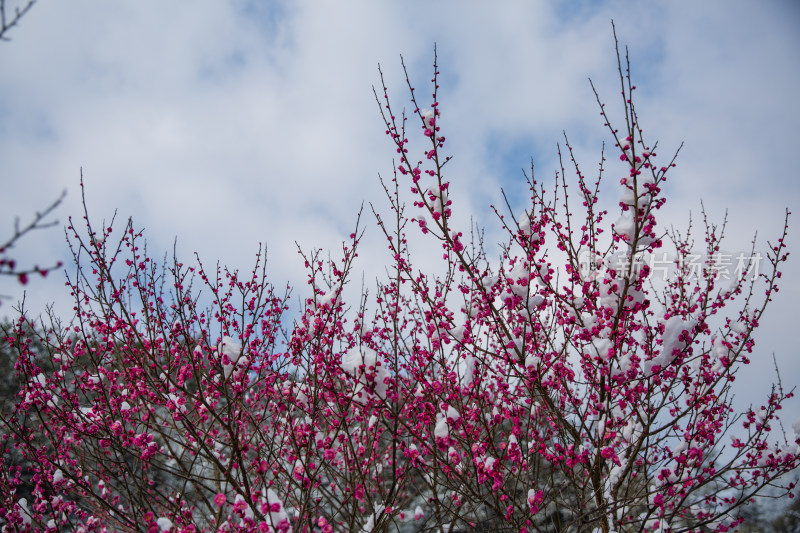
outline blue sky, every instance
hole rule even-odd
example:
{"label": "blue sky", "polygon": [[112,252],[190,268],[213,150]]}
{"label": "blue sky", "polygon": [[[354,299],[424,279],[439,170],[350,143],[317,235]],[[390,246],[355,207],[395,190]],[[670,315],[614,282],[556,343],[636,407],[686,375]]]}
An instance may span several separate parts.
{"label": "blue sky", "polygon": [[[83,167],[90,211],[97,219],[130,216],[145,230],[153,256],[170,250],[177,235],[179,253],[188,260],[195,250],[206,261],[247,268],[260,242],[268,242],[273,279],[303,284],[304,273],[295,246],[334,248],[351,230],[362,202],[384,205],[377,175],[390,175],[394,150],[385,136],[372,94],[380,61],[396,103],[408,102],[398,55],[403,54],[415,84],[422,88],[430,78],[434,43],[438,47],[441,75],[442,124],[452,155],[453,198],[494,236],[489,204],[498,201],[501,186],[523,205],[522,173],[533,157],[538,177],[548,179],[555,171],[556,145],[566,130],[586,170],[596,169],[601,142],[607,140],[587,78],[591,77],[611,110],[619,107],[610,20],[614,19],[621,42],[629,46],[645,132],[667,153],[685,141],[678,168],[666,188],[669,198],[661,223],[684,228],[690,211],[698,214],[701,198],[713,219],[720,220],[729,209],[729,250],[746,250],[755,229],[763,240],[777,236],[786,206],[800,215],[796,156],[800,118],[800,8],[793,1],[754,2],[750,0],[557,2],[331,2],[154,1],[41,0],[0,47],[0,179],[4,180],[0,228],[11,228],[14,216],[27,216],[67,189],[68,197],[57,213],[59,220],[80,215],[78,179]],[[784,285],[757,337],[759,357],[746,374],[751,389],[767,392],[774,351],[786,384],[800,382],[796,335],[796,302],[800,296],[800,265],[795,259],[785,270]],[[62,232],[55,230],[29,237],[16,253],[30,264],[68,258]],[[57,309],[69,309],[60,276],[51,276],[28,287],[28,306],[35,310],[54,300]],[[368,238],[361,254],[367,281],[383,272],[367,270],[386,261],[373,221],[367,217]],[[21,287],[0,279],[0,293],[21,297]],[[787,409],[789,422],[800,414],[797,400]],[[759,403],[748,387],[739,396]],[[612,200],[616,180],[607,179]]]}

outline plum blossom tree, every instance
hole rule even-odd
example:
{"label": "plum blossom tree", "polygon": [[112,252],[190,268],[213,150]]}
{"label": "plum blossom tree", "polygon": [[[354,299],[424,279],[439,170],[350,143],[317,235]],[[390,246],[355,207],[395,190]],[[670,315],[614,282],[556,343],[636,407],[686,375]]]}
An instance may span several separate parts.
{"label": "plum blossom tree", "polygon": [[[657,145],[646,140],[635,108],[628,60],[616,47],[624,112],[618,129],[597,98],[618,158],[602,159],[596,179],[588,180],[565,143],[574,182],[563,163],[550,190],[529,175],[530,202],[520,217],[496,210],[506,236],[497,259],[488,255],[479,230],[459,228],[447,175],[436,60],[430,108],[423,108],[410,81],[411,113],[395,112],[385,84],[375,96],[397,154],[392,180],[383,181],[391,215],[373,211],[390,253],[386,277],[350,303],[347,290],[362,234],[360,218],[337,258],[324,259],[320,251],[302,253],[310,290],[293,322],[286,317],[290,293],[269,283],[264,253],[258,252],[253,270],[246,273],[174,260],[163,265],[151,258],[134,223],[95,225],[86,212],[82,228],[71,221],[68,229],[75,268],[68,280],[76,315],[67,325],[54,318],[36,330],[23,312],[4,341],[15,352],[20,388],[15,407],[0,414],[5,465],[0,474],[0,521],[6,530],[247,531],[601,531],[733,531],[741,521],[739,510],[800,463],[800,440],[778,433],[778,410],[791,393],[777,382],[761,407],[735,412],[728,403],[738,367],[748,364],[755,345],[753,335],[778,287],[781,265],[787,258],[785,231],[769,248],[766,269],[721,284],[711,258],[695,273],[688,261],[693,245],[690,234],[660,229],[657,216],[666,199],[661,188],[675,166],[675,156],[658,164]],[[611,225],[599,202],[602,178],[610,171],[620,179],[619,219]],[[411,247],[425,238],[441,247],[441,269],[425,272],[413,265]],[[654,276],[647,257],[666,248],[674,254],[674,273],[661,281]],[[705,223],[706,258],[719,252],[725,227]],[[427,146],[414,158],[409,139],[416,132]],[[28,459],[30,473],[14,462],[12,451]],[[31,499],[18,495],[26,483]]]}
{"label": "plum blossom tree", "polygon": [[[62,266],[62,262],[57,262],[54,266],[42,267],[37,266],[31,267],[21,267],[11,251],[14,247],[24,236],[32,232],[54,226],[56,222],[47,220],[48,216],[55,210],[62,201],[66,193],[65,190],[57,199],[41,212],[37,212],[27,224],[21,225],[18,217],[15,221],[12,234],[3,241],[0,241],[0,276],[14,276],[22,286],[27,284],[30,276],[34,274],[45,276],[50,272]],[[7,35],[32,8],[37,0],[30,0],[9,10],[5,0],[0,0],[0,42],[11,40]],[[0,294],[0,305],[4,296]]]}
{"label": "plum blossom tree", "polygon": [[[30,276],[35,274],[45,276],[52,271],[62,266],[62,262],[57,262],[53,265],[45,267],[21,267],[13,256],[11,251],[18,242],[26,235],[32,232],[55,226],[58,222],[45,219],[59,206],[66,194],[65,190],[57,199],[44,210],[35,214],[27,224],[21,225],[19,219],[15,220],[13,232],[4,242],[0,243],[0,276],[11,276],[16,277],[18,282],[23,285],[27,284]],[[0,303],[2,303],[2,296],[0,296]]]}

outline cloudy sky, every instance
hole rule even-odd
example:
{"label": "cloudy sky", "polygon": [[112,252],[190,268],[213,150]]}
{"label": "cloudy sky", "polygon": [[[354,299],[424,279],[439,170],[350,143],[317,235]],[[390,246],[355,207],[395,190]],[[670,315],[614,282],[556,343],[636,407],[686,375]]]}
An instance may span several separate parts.
{"label": "cloudy sky", "polygon": [[[490,230],[495,223],[488,208],[505,188],[519,207],[524,199],[522,170],[533,159],[540,179],[553,176],[557,144],[566,130],[586,170],[596,168],[604,132],[588,77],[614,111],[618,92],[610,21],[614,18],[620,40],[629,46],[643,127],[651,140],[659,139],[662,156],[684,143],[678,166],[666,188],[669,201],[660,220],[684,228],[691,212],[697,216],[702,200],[712,219],[720,221],[729,209],[729,251],[747,250],[756,229],[762,242],[780,232],[785,207],[800,213],[800,175],[796,162],[800,116],[800,8],[791,0],[624,1],[476,2],[137,0],[109,2],[97,0],[40,0],[0,47],[0,227],[9,232],[15,216],[26,217],[67,190],[69,195],[55,215],[62,221],[81,214],[79,179],[82,167],[89,210],[95,219],[133,216],[136,225],[145,228],[152,254],[159,256],[176,245],[187,261],[196,250],[204,260],[247,268],[261,241],[269,245],[271,271],[278,284],[303,281],[303,268],[295,247],[333,249],[351,231],[362,202],[385,206],[377,175],[390,176],[394,151],[385,135],[372,92],[380,62],[396,104],[407,103],[399,54],[403,56],[416,86],[426,88],[436,43],[440,68],[442,123],[452,161],[453,200]],[[764,390],[772,379],[771,353],[780,361],[785,385],[800,382],[796,303],[800,297],[800,263],[796,259],[785,269],[784,286],[758,335],[759,353],[740,395],[759,403],[749,390]],[[14,253],[29,265],[68,259],[62,231],[55,229],[27,238]],[[62,311],[69,308],[61,277],[53,275],[28,286],[29,309],[40,310],[50,300]],[[371,216],[365,217],[369,240],[362,253],[367,280],[381,274],[384,257]],[[0,293],[19,299],[22,287],[0,279]],[[789,422],[800,414],[797,400],[788,409]],[[607,180],[613,197],[616,180]],[[8,299],[0,312],[11,311]]]}

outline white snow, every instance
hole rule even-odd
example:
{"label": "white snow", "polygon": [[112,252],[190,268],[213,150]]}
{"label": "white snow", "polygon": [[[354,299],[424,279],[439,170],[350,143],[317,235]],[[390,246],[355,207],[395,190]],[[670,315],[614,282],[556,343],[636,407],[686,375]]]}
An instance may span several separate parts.
{"label": "white snow", "polygon": [[[245,359],[241,344],[231,337],[227,336],[224,336],[219,346],[219,352],[220,356],[227,356],[229,361],[228,363],[223,362],[223,374],[226,379],[230,377],[234,369],[242,363],[241,359]],[[239,373],[238,371],[233,377],[238,377]]]}
{"label": "white snow", "polygon": [[360,365],[364,365],[365,367],[374,366],[377,360],[377,353],[366,347],[359,347],[355,346],[346,352],[342,360],[342,369],[349,374],[354,375],[358,373]]}
{"label": "white snow", "polygon": [[697,322],[696,320],[689,320],[684,322],[682,318],[678,316],[672,316],[666,321],[664,333],[662,337],[663,342],[662,347],[662,354],[666,355],[670,361],[676,356],[672,353],[676,350],[680,351],[685,348],[687,343],[679,338],[685,330],[690,336]]}
{"label": "white snow", "polygon": [[[267,503],[271,510],[276,503],[279,510],[275,511],[270,511],[270,519],[273,527],[277,526],[285,521],[289,524],[289,518],[282,501],[272,489],[267,489]],[[288,528],[285,533],[292,533],[292,529]]]}
{"label": "white snow", "polygon": [[465,358],[460,379],[460,383],[462,387],[467,387],[471,385],[473,381],[473,376],[475,368],[475,363],[474,356],[468,353]]}
{"label": "white snow", "polygon": [[447,418],[441,413],[438,413],[436,419],[436,423],[434,431],[434,436],[437,438],[445,438],[449,436],[449,427]]}
{"label": "white snow", "polygon": [[673,457],[677,457],[681,454],[688,449],[689,446],[686,440],[682,439],[678,445],[672,450]]}
{"label": "white snow", "polygon": [[32,521],[32,517],[28,508],[28,503],[26,498],[20,498],[17,504],[19,508],[19,513],[24,525],[30,525]]}
{"label": "white snow", "polygon": [[611,500],[613,490],[619,482],[627,467],[628,461],[623,457],[622,457],[619,465],[615,465],[611,470],[606,480],[605,490],[605,494],[608,499]]}
{"label": "white snow", "polygon": [[687,344],[685,340],[680,340],[681,334],[685,331],[687,335],[691,335],[697,323],[695,319],[684,321],[681,317],[676,315],[671,317],[667,320],[662,338],[662,349],[660,354],[654,358],[645,362],[644,369],[647,376],[652,375],[652,368],[657,365],[662,369],[667,366],[674,360],[678,353],[686,348]]}
{"label": "white snow", "polygon": [[185,403],[183,404],[180,403],[180,399],[177,395],[170,393],[168,396],[168,400],[172,402],[174,406],[175,410],[178,410],[183,413],[187,411]]}
{"label": "white snow", "polygon": [[[498,283],[498,276],[490,274],[481,279],[481,283],[484,288],[489,289]],[[472,318],[476,317],[470,311],[470,315]]]}
{"label": "white snow", "polygon": [[352,376],[358,378],[360,385],[355,392],[360,392],[365,389],[369,390],[369,385],[374,382],[374,391],[379,397],[384,398],[388,387],[384,380],[389,377],[389,373],[380,360],[377,352],[366,346],[354,346],[343,355],[341,366],[343,370]]}
{"label": "white snow", "polygon": [[431,207],[432,211],[441,215],[448,201],[448,196],[447,191],[442,191],[438,185],[435,184],[427,190],[426,195],[427,199],[433,198],[433,204]]}
{"label": "white snow", "polygon": [[421,110],[421,114],[423,118],[425,126],[428,128],[432,128],[435,124],[435,112],[430,109],[425,108]]}
{"label": "white snow", "polygon": [[366,522],[362,527],[361,532],[366,533],[371,533],[375,526],[376,517],[379,517],[382,513],[385,507],[385,506],[380,504],[375,506],[375,512],[369,515]]}
{"label": "white snow", "polygon": [[244,502],[245,506],[244,513],[244,517],[252,519],[254,515],[253,511],[249,504],[248,505],[244,498],[241,494],[237,494],[234,499],[234,505],[239,502]]}
{"label": "white snow", "polygon": [[635,200],[636,196],[632,188],[625,187],[622,194],[621,199],[620,197],[620,202],[625,205],[632,206],[635,204]]}
{"label": "white snow", "polygon": [[157,519],[157,524],[161,532],[162,531],[168,531],[173,528],[173,524],[171,520],[169,518],[165,517],[161,517]]}
{"label": "white snow", "polygon": [[622,215],[614,224],[614,231],[621,236],[625,240],[629,242],[632,241],[635,231],[635,225],[633,217],[629,215]]}
{"label": "white snow", "polygon": [[520,261],[514,267],[508,275],[508,280],[511,285],[511,289],[512,293],[522,298],[527,296],[530,283],[530,272],[528,267],[525,263]]}
{"label": "white snow", "polygon": [[744,334],[748,332],[750,328],[749,327],[746,322],[738,321],[732,324],[731,325],[731,330],[737,333]]}
{"label": "white snow", "polygon": [[341,295],[341,283],[336,283],[324,297],[320,300],[319,307],[335,307],[339,303]]}
{"label": "white snow", "polygon": [[627,373],[631,369],[632,365],[630,354],[626,353],[617,359],[617,364],[619,368],[612,371],[612,376],[616,376],[618,375]]}
{"label": "white snow", "polygon": [[524,235],[529,236],[531,235],[531,227],[530,218],[527,211],[520,216],[518,224],[519,229]]}
{"label": "white snow", "polygon": [[461,342],[463,341],[464,335],[466,331],[465,326],[461,325],[449,331],[451,337],[455,339],[456,341]]}
{"label": "white snow", "polygon": [[610,351],[613,347],[611,341],[606,338],[599,338],[592,341],[591,347],[589,349],[589,354],[593,356],[597,356],[604,362],[608,362],[610,355]]}
{"label": "white snow", "polygon": [[446,410],[446,416],[449,422],[450,421],[455,421],[459,419],[460,415],[458,411],[452,406],[448,406]]}
{"label": "white snow", "polygon": [[539,294],[535,294],[530,297],[528,303],[528,311],[530,315],[534,315],[536,310],[545,300],[544,296]]}

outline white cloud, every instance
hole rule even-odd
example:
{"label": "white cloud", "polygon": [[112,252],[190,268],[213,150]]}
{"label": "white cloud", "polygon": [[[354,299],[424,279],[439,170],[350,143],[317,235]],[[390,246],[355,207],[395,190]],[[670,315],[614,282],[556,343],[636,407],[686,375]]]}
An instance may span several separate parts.
{"label": "white cloud", "polygon": [[[794,156],[800,112],[800,68],[796,62],[798,10],[790,3],[662,1],[632,5],[623,1],[574,2],[558,11],[546,3],[380,2],[207,2],[75,2],[38,4],[0,46],[0,168],[4,186],[0,228],[9,228],[14,216],[40,209],[64,187],[71,192],[58,217],[80,216],[79,168],[84,167],[90,211],[98,218],[110,218],[115,209],[145,227],[154,256],[171,249],[174,235],[185,258],[196,249],[204,259],[247,268],[260,240],[269,243],[271,269],[277,281],[303,282],[302,266],[294,246],[334,248],[351,231],[361,202],[384,204],[377,174],[390,175],[393,150],[384,134],[371,91],[380,61],[396,103],[408,102],[398,56],[402,52],[424,105],[428,105],[433,44],[438,43],[441,77],[442,122],[452,154],[453,198],[463,203],[457,214],[467,221],[468,207],[492,225],[486,203],[499,200],[499,185],[518,192],[522,168],[534,157],[539,177],[549,178],[555,170],[555,145],[565,128],[587,172],[595,169],[604,132],[586,77],[592,77],[612,110],[618,93],[609,20],[614,19],[621,42],[629,44],[645,131],[662,141],[662,155],[687,141],[669,189],[672,198],[663,220],[683,225],[689,209],[697,212],[701,196],[717,220],[730,207],[731,249],[743,249],[755,228],[765,237],[775,236],[784,205],[797,211],[798,193]],[[789,307],[800,293],[800,268],[790,264],[760,345],[765,354],[774,351],[785,369],[784,382],[800,382],[800,371],[785,333],[792,325]],[[61,233],[53,231],[27,240],[18,252],[31,263],[67,257]],[[30,307],[38,308],[64,290],[56,275],[29,286]],[[361,253],[365,265],[379,264],[384,250],[379,246]],[[0,279],[0,293],[19,293],[19,287]]]}

